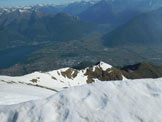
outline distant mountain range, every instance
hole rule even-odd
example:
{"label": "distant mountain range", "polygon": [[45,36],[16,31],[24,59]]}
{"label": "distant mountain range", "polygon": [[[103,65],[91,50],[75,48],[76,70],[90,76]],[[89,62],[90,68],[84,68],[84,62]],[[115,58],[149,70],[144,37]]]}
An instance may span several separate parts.
{"label": "distant mountain range", "polygon": [[82,1],[80,2],[75,2],[66,6],[62,11],[64,12],[72,15],[76,15],[77,16],[78,15],[90,7],[94,5],[94,3]]}
{"label": "distant mountain range", "polygon": [[125,23],[129,20],[138,15],[144,12],[151,11],[158,8],[162,6],[162,1],[160,0],[155,0],[157,1],[151,0],[102,0],[100,1],[94,5],[90,7],[86,10],[82,12],[79,16],[84,20],[90,22],[101,24],[106,24],[119,25]]}
{"label": "distant mountain range", "polygon": [[55,15],[51,14],[47,14],[37,10],[24,11],[20,10],[18,10],[5,14],[3,14],[0,18],[0,48],[11,47],[28,44],[46,43],[50,41],[58,41],[56,42],[67,41],[77,39],[83,36],[87,33],[92,29],[92,25],[79,19],[79,17],[74,17],[63,13],[59,13]]}
{"label": "distant mountain range", "polygon": [[1,7],[0,5],[0,11],[1,15],[3,13],[7,13],[12,12],[16,10],[24,11],[28,11],[32,9],[33,10],[38,10],[45,13],[50,14],[56,14],[61,12],[73,15],[78,15],[85,10],[91,6],[98,2],[99,1],[77,1],[79,2],[74,2],[67,4],[62,4],[58,5],[52,4],[41,4],[30,6],[23,6],[7,7],[9,8],[5,7]]}
{"label": "distant mountain range", "polygon": [[0,14],[4,12],[5,13],[11,12],[17,10],[26,11],[31,9],[36,10],[49,14],[56,14],[61,12],[66,13],[71,15],[80,16],[81,18],[82,19],[86,21],[101,24],[111,24],[115,23],[119,25],[119,24],[124,23],[137,15],[141,13],[154,10],[159,8],[162,7],[162,1],[160,0],[96,0],[92,1],[85,1],[75,2],[67,4],[57,5],[42,5],[28,6],[20,7],[4,8],[0,8]]}
{"label": "distant mountain range", "polygon": [[4,8],[6,9],[0,8],[0,17],[2,13],[6,13],[11,12],[18,10],[22,11],[37,10],[47,14],[56,14],[61,12],[66,13],[72,15],[79,16],[82,20],[98,24],[108,24],[116,27],[117,26],[125,23],[129,20],[138,15],[144,12],[151,11],[159,8],[162,7],[162,1],[160,0],[114,0],[99,0],[95,1],[82,1],[78,2],[70,3],[66,5],[42,5],[28,6],[22,7]]}
{"label": "distant mountain range", "polygon": [[160,9],[145,13],[138,16],[134,18],[127,23],[123,25],[122,25],[113,31],[109,33],[104,36],[104,44],[110,47],[122,46],[127,45],[157,45],[162,44],[162,8],[160,8]]}

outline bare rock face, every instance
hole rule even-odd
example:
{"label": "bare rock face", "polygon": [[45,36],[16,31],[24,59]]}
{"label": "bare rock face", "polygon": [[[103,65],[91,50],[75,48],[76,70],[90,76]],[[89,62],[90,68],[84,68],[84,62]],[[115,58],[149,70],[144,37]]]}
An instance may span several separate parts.
{"label": "bare rock face", "polygon": [[91,67],[87,69],[85,75],[86,75],[88,76],[87,83],[90,83],[96,81],[93,79],[96,79],[100,81],[104,81],[115,80],[121,80],[123,79],[122,74],[123,73],[119,72],[121,71],[115,68],[110,65],[103,62],[99,62],[96,66]]}
{"label": "bare rock face", "polygon": [[66,71],[62,72],[61,71],[62,76],[66,77],[70,79],[71,79],[75,78],[78,74],[79,71],[71,68],[67,69]]}
{"label": "bare rock face", "polygon": [[[75,69],[69,68],[65,71],[61,72],[61,74],[62,76],[67,78],[70,79],[75,79],[77,77],[87,77],[86,83],[91,83],[97,81],[103,81],[118,80],[122,80],[123,78],[122,74],[119,70],[114,67],[113,67],[110,65],[103,62],[100,62],[98,63],[94,66],[85,68],[86,69],[78,70]],[[80,75],[82,74],[82,76],[78,76]]]}

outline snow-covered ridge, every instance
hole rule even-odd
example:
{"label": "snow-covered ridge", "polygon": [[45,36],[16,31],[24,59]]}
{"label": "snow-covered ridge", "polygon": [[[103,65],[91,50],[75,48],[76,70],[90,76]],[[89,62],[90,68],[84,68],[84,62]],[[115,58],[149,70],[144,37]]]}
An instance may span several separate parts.
{"label": "snow-covered ridge", "polygon": [[97,81],[101,81],[100,79],[94,78],[96,77],[89,75],[98,72],[107,72],[107,74],[109,74],[113,72],[113,70],[111,71],[112,66],[103,62],[100,62],[99,64],[92,67],[88,67],[82,70],[78,70],[70,68],[65,68],[48,72],[36,72],[23,76],[14,77],[6,76],[0,76],[0,81],[6,82],[11,83],[9,82],[16,83],[31,85],[35,85],[37,86],[49,88],[58,91],[62,90],[61,89],[73,86],[83,85],[88,83]]}
{"label": "snow-covered ridge", "polygon": [[95,67],[94,65],[94,68],[99,67],[104,71],[106,71],[108,69],[112,68],[112,66],[101,61],[102,62],[98,62],[100,63]]}
{"label": "snow-covered ridge", "polygon": [[100,82],[82,86],[78,87],[73,87],[55,94],[55,95],[43,100],[33,101],[16,105],[6,106],[0,106],[0,118],[2,122],[7,122],[11,121],[18,122],[161,122],[162,118],[162,85],[162,78],[158,79],[130,80],[119,82],[121,81]]}
{"label": "snow-covered ridge", "polygon": [[[25,102],[30,100],[34,100],[47,97],[50,95],[60,91],[66,88],[74,86],[84,85],[89,83],[104,80],[102,79],[96,78],[101,75],[102,77],[102,72],[106,72],[109,76],[113,71],[112,66],[103,62],[99,62],[98,64],[92,67],[88,67],[82,70],[78,70],[70,68],[65,68],[48,72],[36,72],[23,76],[14,77],[6,76],[0,76],[0,105],[16,104],[18,103]],[[96,77],[98,71],[99,75],[97,76]],[[42,95],[45,94],[47,95]]]}

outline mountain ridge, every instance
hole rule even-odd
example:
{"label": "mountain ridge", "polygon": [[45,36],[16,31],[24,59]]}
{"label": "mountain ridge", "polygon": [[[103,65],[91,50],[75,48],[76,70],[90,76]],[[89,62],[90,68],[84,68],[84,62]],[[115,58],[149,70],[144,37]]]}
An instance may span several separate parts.
{"label": "mountain ridge", "polygon": [[103,44],[109,47],[119,46],[130,45],[146,45],[144,46],[153,45],[160,45],[162,44],[161,41],[162,35],[161,37],[162,28],[161,23],[162,17],[161,19],[162,12],[162,8],[159,8],[159,9],[141,14],[140,15],[135,17],[127,23],[123,25],[120,26],[111,32],[106,34],[103,37],[104,41]]}
{"label": "mountain ridge", "polygon": [[36,43],[38,44],[42,42],[45,43],[56,41],[57,42],[73,40],[83,37],[87,33],[92,31],[93,25],[90,24],[81,20],[79,17],[75,17],[64,13],[59,13],[55,15],[51,14],[47,14],[37,10],[32,10],[28,12],[21,12],[18,10],[15,11],[1,16],[0,23],[0,37],[1,41],[0,44],[0,48],[8,48],[12,46],[16,46],[31,45]]}
{"label": "mountain ridge", "polygon": [[162,67],[159,67],[152,64],[147,64],[145,63],[127,66],[123,68],[117,68],[105,63],[101,61],[95,65],[94,66],[85,68],[80,70],[74,69],[69,67],[51,71],[47,72],[33,72],[33,73],[22,76],[13,76],[15,77],[7,76],[0,76],[0,80],[1,82],[12,83],[17,83],[41,87],[55,91],[60,91],[60,89],[69,88],[67,87],[82,85],[91,83],[95,82],[108,81],[122,80],[131,79],[153,78],[157,78],[162,77]]}
{"label": "mountain ridge", "polygon": [[142,13],[158,9],[158,8],[162,7],[162,2],[161,0],[157,1],[147,0],[138,0],[140,1],[132,0],[100,0],[95,4],[84,11],[79,15],[82,19],[86,21],[95,23],[100,24],[108,24],[116,27],[122,24],[124,24],[134,17]]}

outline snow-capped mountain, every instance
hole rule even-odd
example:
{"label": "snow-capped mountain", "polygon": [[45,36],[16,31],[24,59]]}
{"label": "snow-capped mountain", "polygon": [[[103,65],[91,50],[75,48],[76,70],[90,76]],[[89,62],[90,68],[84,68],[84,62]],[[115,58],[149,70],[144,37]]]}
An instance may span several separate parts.
{"label": "snow-capped mountain", "polygon": [[[42,5],[44,6],[40,5],[37,5],[33,6],[20,6],[8,7],[10,8],[6,7],[7,8],[3,7],[5,8],[0,8],[0,13],[5,14],[7,14],[15,11],[19,11],[20,13],[33,11],[34,10],[39,10],[42,6],[42,8],[45,7],[50,6],[48,5]],[[53,5],[49,5],[52,7],[52,6],[55,7]]]}
{"label": "snow-capped mountain", "polygon": [[82,70],[80,70],[69,68],[65,68],[48,72],[36,72],[23,76],[14,77],[6,76],[0,76],[0,81],[7,83],[20,84],[32,85],[40,87],[42,87],[55,91],[60,91],[61,89],[69,87],[74,86],[82,85],[90,83],[97,81],[116,80],[122,80],[124,77],[119,70],[115,68],[110,65],[103,62],[99,62],[98,64],[92,67],[88,67]]}
{"label": "snow-capped mountain", "polygon": [[70,88],[43,100],[33,101],[28,102],[15,105],[5,106],[0,106],[0,120],[3,122],[10,122],[8,121],[17,122],[161,122],[162,118],[161,114],[162,112],[162,78],[158,79],[151,79],[139,80],[115,81],[96,83],[89,85],[85,85],[80,87],[76,87]]}
{"label": "snow-capped mountain", "polygon": [[110,81],[121,80],[130,79],[134,79],[153,78],[158,78],[162,77],[162,68],[158,66],[151,64],[144,63],[140,63],[133,65],[128,66],[121,68],[114,67],[108,64],[101,61],[95,65],[90,67],[87,67],[83,69],[71,68],[69,67],[51,71],[47,72],[33,72],[33,73],[22,76],[15,76],[17,77],[9,76],[0,76],[0,82],[16,84],[22,84],[26,85],[39,87],[48,89],[53,91],[56,92],[69,87],[83,85],[88,84],[93,82]]}
{"label": "snow-capped mountain", "polygon": [[74,15],[77,15],[88,8],[92,5],[93,5],[99,1],[97,0],[98,1],[92,0],[94,1],[79,1],[71,2],[64,4],[58,4],[54,3],[48,4],[44,4],[28,5],[21,6],[5,7],[0,7],[0,16],[3,13],[8,13],[16,11],[22,12],[21,13],[35,10],[39,10],[39,11],[49,14],[56,14],[61,12],[66,13],[73,15],[73,11],[76,11]]}

